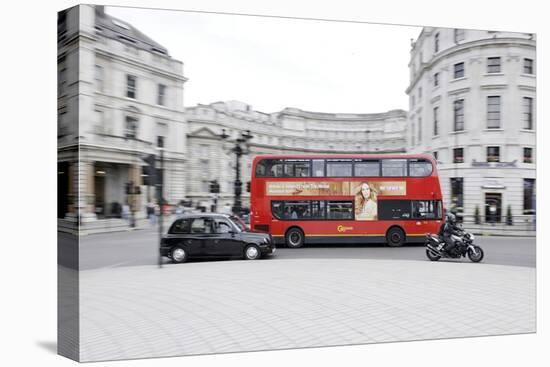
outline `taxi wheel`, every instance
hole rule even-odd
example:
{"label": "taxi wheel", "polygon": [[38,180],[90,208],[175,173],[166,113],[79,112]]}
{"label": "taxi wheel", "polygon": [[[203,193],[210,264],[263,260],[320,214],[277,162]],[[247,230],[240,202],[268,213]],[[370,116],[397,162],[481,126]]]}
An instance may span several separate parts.
{"label": "taxi wheel", "polygon": [[187,259],[187,252],[181,247],[175,246],[177,247],[172,248],[170,255],[171,258],[174,263],[182,263],[186,261]]}
{"label": "taxi wheel", "polygon": [[245,249],[244,254],[244,258],[247,260],[255,260],[260,258],[261,257],[261,253],[259,248],[258,247],[258,246],[251,244],[253,245],[248,245]]}

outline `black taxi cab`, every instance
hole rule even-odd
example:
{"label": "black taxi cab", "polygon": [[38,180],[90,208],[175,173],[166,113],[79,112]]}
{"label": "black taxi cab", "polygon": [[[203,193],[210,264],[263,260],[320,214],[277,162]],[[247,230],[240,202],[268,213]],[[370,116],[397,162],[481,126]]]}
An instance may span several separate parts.
{"label": "black taxi cab", "polygon": [[174,263],[182,263],[191,258],[226,257],[235,257],[254,260],[274,253],[276,248],[270,234],[250,231],[240,218],[232,215],[208,213],[186,215],[174,221],[161,241],[160,252],[162,256],[170,258]]}

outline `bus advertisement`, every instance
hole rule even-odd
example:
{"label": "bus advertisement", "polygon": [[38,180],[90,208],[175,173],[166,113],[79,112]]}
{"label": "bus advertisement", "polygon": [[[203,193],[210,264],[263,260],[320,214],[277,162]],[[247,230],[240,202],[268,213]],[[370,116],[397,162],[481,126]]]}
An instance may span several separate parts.
{"label": "bus advertisement", "polygon": [[371,154],[349,155],[324,154],[320,155],[258,155],[253,160],[251,184],[251,229],[270,233],[278,244],[294,248],[309,244],[383,243],[393,247],[401,246],[405,243],[423,242],[426,233],[437,233],[443,221],[443,211],[442,196],[435,161],[432,156],[425,154]]}

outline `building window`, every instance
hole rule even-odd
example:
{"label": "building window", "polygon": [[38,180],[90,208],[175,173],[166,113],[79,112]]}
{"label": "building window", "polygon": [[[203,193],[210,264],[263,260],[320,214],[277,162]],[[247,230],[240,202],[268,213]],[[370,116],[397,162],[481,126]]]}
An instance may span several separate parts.
{"label": "building window", "polygon": [[438,132],[439,114],[439,107],[434,107],[433,112],[433,135],[436,136],[438,135],[439,131]]}
{"label": "building window", "polygon": [[439,51],[439,33],[436,33],[434,37],[434,53],[440,52]]}
{"label": "building window", "polygon": [[421,100],[422,96],[422,89],[420,86],[418,90],[418,95],[419,101]]}
{"label": "building window", "polygon": [[65,87],[67,83],[67,71],[64,65],[62,67],[58,72],[58,94],[59,96],[63,95],[65,91]]}
{"label": "building window", "polygon": [[454,101],[454,131],[463,131],[464,129],[464,101],[465,100],[462,99]]}
{"label": "building window", "polygon": [[487,59],[487,73],[500,73],[501,71],[501,58],[499,57],[490,57],[488,58]]}
{"label": "building window", "polygon": [[165,146],[165,137],[163,136],[157,136],[157,147],[160,148],[164,148]]}
{"label": "building window", "polygon": [[464,203],[463,187],[464,182],[462,177],[455,177],[451,178],[450,177],[451,195],[450,211],[455,213],[457,216],[457,221],[461,221],[462,217],[458,215],[461,214]]}
{"label": "building window", "polygon": [[127,75],[127,97],[130,98],[135,99],[136,97],[136,77],[131,75]]}
{"label": "building window", "polygon": [[439,73],[435,73],[434,76],[434,87],[438,87],[439,85]]}
{"label": "building window", "polygon": [[524,129],[531,130],[533,129],[533,98],[529,97],[523,97],[523,111]]}
{"label": "building window", "polygon": [[95,114],[96,122],[95,120],[96,131],[103,133],[105,128],[104,115],[104,111],[95,109]]}
{"label": "building window", "polygon": [[487,147],[487,162],[500,162],[500,147],[496,146],[489,146],[491,147]]}
{"label": "building window", "polygon": [[433,156],[437,163],[438,159],[438,151],[434,151],[433,154]]}
{"label": "building window", "polygon": [[465,30],[463,29],[455,29],[454,32],[454,42],[457,43],[465,39]]}
{"label": "building window", "polygon": [[463,163],[464,161],[464,148],[454,148],[453,151],[453,163]]}
{"label": "building window", "polygon": [[501,109],[501,105],[500,96],[489,96],[487,99],[487,129],[500,129]]}
{"label": "building window", "polygon": [[125,137],[130,139],[134,139],[137,137],[137,133],[138,125],[137,127],[138,119],[132,116],[126,116],[125,133]]}
{"label": "building window", "polygon": [[523,150],[523,162],[526,163],[533,163],[533,148],[528,147],[524,147]]}
{"label": "building window", "polygon": [[462,62],[454,65],[454,79],[463,78],[465,74],[464,71],[464,62]]}
{"label": "building window", "polygon": [[414,148],[415,144],[415,139],[416,133],[415,124],[416,123],[412,122],[411,131],[411,144]]}
{"label": "building window", "polygon": [[523,73],[528,74],[533,74],[534,71],[533,66],[533,60],[528,58],[524,58]]}
{"label": "building window", "polygon": [[415,104],[415,98],[414,94],[412,95],[411,96],[411,106],[413,106],[414,108]]}
{"label": "building window", "polygon": [[162,84],[158,84],[158,91],[157,100],[157,104],[160,105],[164,106],[165,104],[165,100],[166,86]]}
{"label": "building window", "polygon": [[535,214],[536,204],[536,183],[535,179],[524,179],[523,188],[523,214]]}
{"label": "building window", "polygon": [[95,77],[96,91],[103,92],[104,90],[104,70],[102,66],[96,65],[95,66]]}
{"label": "building window", "polygon": [[201,144],[199,148],[199,153],[201,158],[204,159],[209,159],[210,157],[210,149],[209,145],[205,144]]}

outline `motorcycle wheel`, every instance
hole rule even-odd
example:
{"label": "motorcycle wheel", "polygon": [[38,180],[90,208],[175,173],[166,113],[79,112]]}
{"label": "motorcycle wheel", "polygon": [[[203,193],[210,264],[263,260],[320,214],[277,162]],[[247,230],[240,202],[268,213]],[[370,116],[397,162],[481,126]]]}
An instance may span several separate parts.
{"label": "motorcycle wheel", "polygon": [[441,256],[434,253],[429,249],[427,249],[426,252],[426,254],[429,260],[432,261],[438,261],[441,257]]}
{"label": "motorcycle wheel", "polygon": [[475,253],[472,249],[469,249],[467,254],[469,259],[473,262],[478,263],[476,262],[480,262],[483,259],[484,255],[484,253],[481,247],[477,246],[474,246]]}

